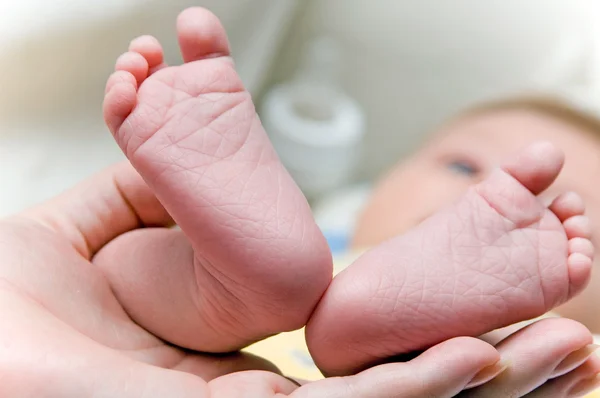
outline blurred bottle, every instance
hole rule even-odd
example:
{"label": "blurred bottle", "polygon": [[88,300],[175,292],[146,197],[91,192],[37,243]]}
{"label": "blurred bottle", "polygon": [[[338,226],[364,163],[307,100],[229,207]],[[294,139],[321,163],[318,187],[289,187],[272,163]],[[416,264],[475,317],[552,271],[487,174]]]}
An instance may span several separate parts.
{"label": "blurred bottle", "polygon": [[338,79],[342,65],[339,45],[331,38],[319,38],[311,43],[297,74],[290,82],[275,87],[266,94],[262,108],[262,117],[263,123],[282,161],[305,194],[310,198],[315,198],[342,186],[350,181],[359,160],[361,143],[365,132],[365,118],[362,108],[341,89]]}

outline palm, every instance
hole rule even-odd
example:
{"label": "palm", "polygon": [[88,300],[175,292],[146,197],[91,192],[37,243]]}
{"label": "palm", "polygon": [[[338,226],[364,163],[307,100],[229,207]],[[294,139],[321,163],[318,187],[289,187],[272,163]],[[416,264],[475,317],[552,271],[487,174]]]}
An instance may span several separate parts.
{"label": "palm", "polygon": [[216,358],[182,350],[159,339],[132,321],[116,298],[103,274],[86,255],[85,250],[80,250],[61,235],[54,233],[43,225],[27,219],[14,219],[0,230],[3,252],[9,254],[3,259],[9,264],[19,264],[19,270],[9,279],[2,279],[2,294],[10,296],[12,305],[4,312],[4,321],[16,325],[27,321],[29,333],[25,335],[14,332],[18,329],[0,330],[1,341],[13,341],[16,346],[30,346],[30,338],[35,337],[43,341],[46,352],[38,352],[34,355],[65,357],[71,352],[74,358],[84,352],[100,351],[112,358],[122,357],[163,368],[181,369],[209,379],[215,377],[214,362],[218,362],[222,371],[240,370],[246,368],[270,368],[268,363],[249,356],[234,355]]}

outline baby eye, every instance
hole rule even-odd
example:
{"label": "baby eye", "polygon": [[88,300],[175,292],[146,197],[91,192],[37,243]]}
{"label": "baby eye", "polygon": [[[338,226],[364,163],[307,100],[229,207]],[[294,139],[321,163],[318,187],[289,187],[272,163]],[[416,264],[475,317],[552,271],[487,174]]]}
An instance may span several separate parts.
{"label": "baby eye", "polygon": [[478,167],[471,163],[466,161],[450,161],[447,166],[450,170],[456,173],[471,177],[476,175],[481,171]]}

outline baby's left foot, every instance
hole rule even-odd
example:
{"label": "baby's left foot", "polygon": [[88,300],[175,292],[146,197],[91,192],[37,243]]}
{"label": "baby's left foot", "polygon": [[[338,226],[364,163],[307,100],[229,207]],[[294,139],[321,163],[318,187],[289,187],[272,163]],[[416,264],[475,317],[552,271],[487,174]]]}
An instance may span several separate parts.
{"label": "baby's left foot", "polygon": [[477,336],[494,329],[539,316],[581,291],[589,279],[593,254],[588,221],[583,215],[583,202],[577,194],[560,195],[548,209],[536,196],[548,187],[559,174],[563,163],[563,154],[550,144],[541,143],[530,147],[470,191],[454,206],[438,213],[410,232],[376,247],[335,278],[307,326],[307,341],[311,352],[320,368],[330,375],[349,374],[395,355],[423,349],[450,338],[464,335]]}
{"label": "baby's left foot", "polygon": [[[162,48],[156,39],[147,36],[133,40],[129,52],[120,57],[107,85],[104,112],[106,122],[124,153],[183,231],[160,229],[125,234],[111,242],[96,258],[96,264],[103,269],[121,303],[136,322],[170,343],[201,351],[228,352],[269,335],[303,327],[332,278],[331,254],[304,197],[279,160],[263,129],[251,99],[233,65],[225,32],[216,16],[204,9],[192,8],[183,12],[178,19],[177,31],[184,63],[178,66],[164,66]],[[146,259],[138,269],[128,258]]]}

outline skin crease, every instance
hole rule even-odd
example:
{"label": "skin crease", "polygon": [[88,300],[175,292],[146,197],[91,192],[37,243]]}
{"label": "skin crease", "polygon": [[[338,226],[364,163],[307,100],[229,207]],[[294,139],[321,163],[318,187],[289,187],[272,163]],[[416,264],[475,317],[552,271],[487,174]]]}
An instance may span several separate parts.
{"label": "skin crease", "polygon": [[[590,217],[593,226],[600,225],[600,186],[589,182],[600,181],[600,133],[590,133],[552,116],[531,110],[505,109],[485,112],[460,118],[440,129],[432,139],[410,157],[393,168],[380,180],[359,220],[353,242],[353,248],[372,247],[390,238],[405,232],[442,207],[458,199],[468,187],[481,181],[508,155],[537,140],[548,140],[563,150],[566,156],[565,167],[558,179],[540,198],[548,203],[561,192],[574,191],[582,196],[586,204],[586,215]],[[600,275],[593,273],[591,282],[584,292],[556,310],[560,315],[580,321],[594,333],[600,333],[600,319],[596,315],[600,305]],[[597,234],[593,239],[596,248],[600,243]],[[594,265],[600,267],[600,261],[596,258]],[[411,209],[404,212],[398,209]]]}

